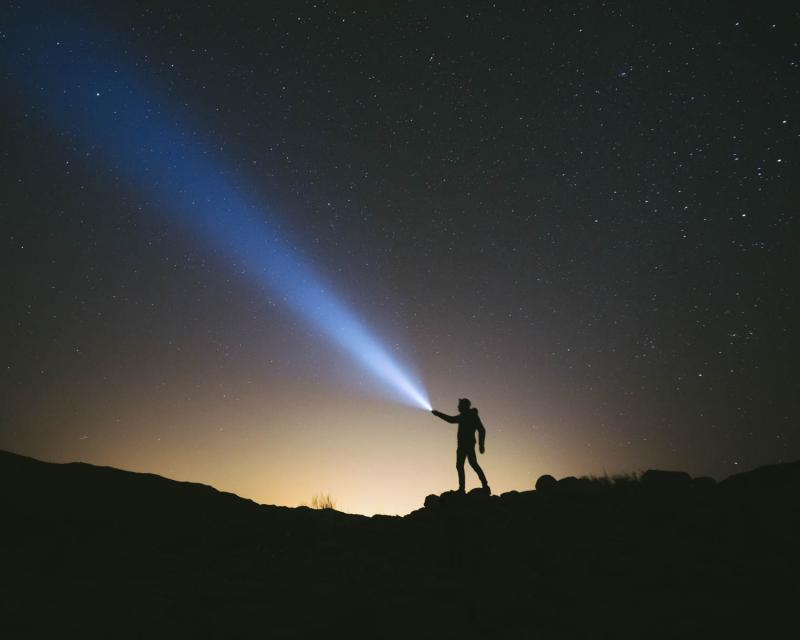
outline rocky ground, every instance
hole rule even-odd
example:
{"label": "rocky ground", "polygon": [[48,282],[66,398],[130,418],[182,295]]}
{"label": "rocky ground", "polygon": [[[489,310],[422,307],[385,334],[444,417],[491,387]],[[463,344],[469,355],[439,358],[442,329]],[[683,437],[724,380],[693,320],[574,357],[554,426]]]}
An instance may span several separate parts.
{"label": "rocky ground", "polygon": [[792,622],[800,593],[800,462],[766,467],[716,482],[679,473],[653,471],[616,481],[541,477],[535,489],[489,497],[477,490],[465,496],[451,493],[425,498],[423,507],[404,517],[363,517],[326,510],[265,506],[201,485],[82,464],[54,465],[0,451],[0,558],[0,636],[5,637],[260,637],[481,638],[772,637]]}

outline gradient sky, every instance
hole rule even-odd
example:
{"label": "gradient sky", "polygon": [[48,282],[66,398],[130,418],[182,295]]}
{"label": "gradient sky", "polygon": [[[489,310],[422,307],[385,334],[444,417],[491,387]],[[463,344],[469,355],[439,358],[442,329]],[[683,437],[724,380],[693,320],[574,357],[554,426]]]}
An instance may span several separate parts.
{"label": "gradient sky", "polygon": [[[263,503],[296,505],[328,492],[345,512],[405,513],[421,505],[424,495],[455,487],[455,427],[377,393],[374,381],[311,325],[253,280],[243,265],[177,221],[167,203],[58,118],[65,105],[80,108],[81,99],[55,102],[36,94],[35,51],[56,45],[68,63],[80,48],[105,52],[138,75],[130,100],[141,100],[140,81],[152,91],[153,113],[194,134],[220,157],[219,170],[256,194],[271,222],[331,282],[336,292],[424,382],[435,408],[455,414],[457,397],[470,396],[487,426],[487,454],[480,459],[495,492],[531,488],[539,475],[611,474],[661,467],[721,478],[755,466],[800,458],[797,301],[800,105],[800,18],[795,10],[744,3],[509,3],[247,3],[232,10],[229,3],[71,3],[57,12],[43,3],[32,26],[27,1],[0,9],[2,285],[0,448],[53,461],[78,460],[211,484]],[[107,99],[99,73],[68,89]],[[98,109],[132,106],[98,101]]]}

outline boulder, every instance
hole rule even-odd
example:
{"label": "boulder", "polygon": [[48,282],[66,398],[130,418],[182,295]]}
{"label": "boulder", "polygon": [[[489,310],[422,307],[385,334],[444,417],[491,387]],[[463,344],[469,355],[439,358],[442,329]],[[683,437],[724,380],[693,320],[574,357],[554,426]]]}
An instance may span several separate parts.
{"label": "boulder", "polygon": [[535,489],[539,492],[546,493],[554,490],[557,485],[556,479],[552,476],[547,474],[539,477],[535,485]]}
{"label": "boulder", "polygon": [[466,498],[465,494],[458,491],[445,491],[439,497],[439,505],[443,508],[450,508],[462,504]]}
{"label": "boulder", "polygon": [[440,505],[440,497],[435,494],[431,494],[425,497],[424,503],[424,507],[430,509],[437,509]]}
{"label": "boulder", "polygon": [[511,490],[502,494],[497,499],[498,503],[505,508],[512,508],[510,509],[522,508],[526,509],[531,507],[535,502],[536,491],[532,490],[520,492],[515,490]]}

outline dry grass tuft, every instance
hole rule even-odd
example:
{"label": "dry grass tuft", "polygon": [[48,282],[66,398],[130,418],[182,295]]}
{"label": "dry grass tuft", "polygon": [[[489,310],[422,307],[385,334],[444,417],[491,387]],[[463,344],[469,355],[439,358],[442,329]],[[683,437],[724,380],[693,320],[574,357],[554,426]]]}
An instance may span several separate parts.
{"label": "dry grass tuft", "polygon": [[316,509],[330,509],[335,510],[336,504],[329,494],[319,494],[312,497],[311,502],[311,508]]}

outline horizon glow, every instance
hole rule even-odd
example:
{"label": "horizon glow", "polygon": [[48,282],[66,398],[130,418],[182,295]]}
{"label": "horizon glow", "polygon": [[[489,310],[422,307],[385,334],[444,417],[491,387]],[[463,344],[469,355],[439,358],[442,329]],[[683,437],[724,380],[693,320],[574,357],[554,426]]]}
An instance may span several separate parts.
{"label": "horizon glow", "polygon": [[287,239],[256,196],[239,184],[219,152],[220,147],[198,133],[197,125],[180,127],[176,122],[192,118],[167,108],[167,101],[131,65],[115,56],[110,45],[104,48],[95,43],[113,39],[113,34],[101,34],[75,22],[68,16],[59,15],[46,25],[31,16],[10,35],[29,44],[29,65],[24,68],[3,68],[4,73],[26,89],[26,104],[31,97],[47,122],[61,135],[80,144],[87,153],[96,153],[127,183],[150,194],[163,214],[199,235],[207,245],[223,253],[239,272],[244,272],[263,289],[278,295],[283,303],[363,369],[377,379],[394,400],[428,411],[432,408],[423,386],[317,272],[311,261]]}

